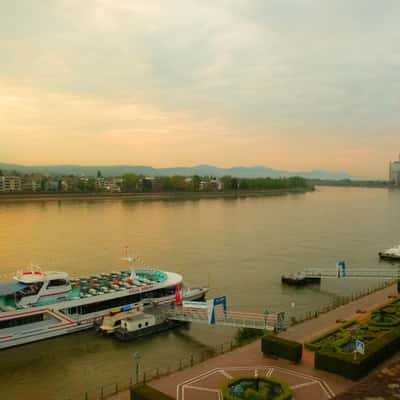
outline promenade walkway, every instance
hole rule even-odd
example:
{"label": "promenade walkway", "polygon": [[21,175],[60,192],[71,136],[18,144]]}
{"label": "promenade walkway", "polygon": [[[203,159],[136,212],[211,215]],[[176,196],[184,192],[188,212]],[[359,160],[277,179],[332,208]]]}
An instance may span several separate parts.
{"label": "promenade walkway", "polygon": [[[288,382],[295,394],[296,400],[320,400],[331,399],[335,395],[348,389],[354,383],[345,378],[319,370],[313,369],[313,354],[306,351],[300,364],[296,365],[285,360],[266,358],[261,352],[260,339],[248,345],[237,349],[230,352],[208,360],[194,366],[150,382],[150,385],[178,400],[218,400],[217,390],[222,383],[231,377],[243,374],[253,374],[256,369],[262,374],[278,377]],[[356,312],[362,310],[367,312],[389,301],[389,296],[397,294],[397,285],[391,286],[320,315],[316,318],[291,327],[286,331],[281,333],[280,336],[300,342],[304,342],[332,328],[337,324],[336,320],[348,320],[356,318],[363,318],[364,314]],[[126,392],[113,397],[112,400],[128,400],[130,395]]]}

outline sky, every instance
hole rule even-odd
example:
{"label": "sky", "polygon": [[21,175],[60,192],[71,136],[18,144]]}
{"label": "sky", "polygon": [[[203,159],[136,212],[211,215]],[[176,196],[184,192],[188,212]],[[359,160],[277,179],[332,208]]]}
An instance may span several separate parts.
{"label": "sky", "polygon": [[55,164],[109,165],[114,164],[147,165],[157,167],[209,164],[225,167],[263,165],[279,169],[298,171],[321,169],[347,172],[357,177],[387,178],[388,163],[400,153],[400,2],[396,0],[194,0],[6,0],[0,2],[0,162],[40,165]]}

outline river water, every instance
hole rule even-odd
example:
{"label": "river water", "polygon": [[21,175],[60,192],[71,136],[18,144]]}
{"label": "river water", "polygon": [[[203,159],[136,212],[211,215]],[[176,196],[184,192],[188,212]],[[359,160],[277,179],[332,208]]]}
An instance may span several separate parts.
{"label": "river water", "polygon": [[[319,288],[283,288],[279,279],[283,272],[294,272],[309,267],[335,268],[336,261],[346,259],[349,268],[378,268],[392,266],[378,262],[377,252],[400,242],[400,191],[381,189],[343,188],[317,188],[316,192],[254,198],[182,200],[172,201],[94,200],[0,202],[0,275],[9,276],[22,266],[38,264],[47,269],[60,269],[75,276],[117,270],[123,250],[126,245],[147,264],[183,274],[186,282],[211,286],[210,296],[227,294],[229,307],[236,310],[260,312],[264,310],[302,312],[330,302],[336,294],[349,294],[363,287],[377,285],[376,281],[326,282]],[[171,332],[129,343],[120,343],[88,331],[0,351],[0,398],[9,400],[25,398],[27,393],[34,399],[83,399],[83,393],[107,384],[120,381],[134,375],[133,352],[140,351],[142,368],[165,366],[183,357],[202,352],[208,348],[231,339],[236,330],[196,325],[187,330]]]}

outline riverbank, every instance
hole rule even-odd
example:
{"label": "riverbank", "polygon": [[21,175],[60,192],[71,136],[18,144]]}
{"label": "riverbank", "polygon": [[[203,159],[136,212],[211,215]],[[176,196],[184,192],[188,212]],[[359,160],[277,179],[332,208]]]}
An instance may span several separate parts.
{"label": "riverbank", "polygon": [[[275,375],[288,380],[289,373],[319,381],[331,390],[331,395],[340,393],[352,386],[353,382],[333,374],[314,369],[312,357],[303,357],[302,363],[295,365],[285,360],[265,358],[261,352],[260,339],[256,342],[233,351],[206,361],[198,365],[151,382],[151,386],[177,399],[183,399],[185,394],[190,394],[199,398],[206,399],[207,388],[214,390],[218,387],[212,387],[212,382],[203,382],[208,378],[212,378],[213,375],[206,375],[210,371],[218,371],[218,375],[223,375],[224,371],[233,376],[236,368],[246,368],[252,372],[256,369],[264,371],[268,368],[274,369]],[[338,325],[338,320],[352,320],[360,317],[359,311],[368,312],[388,302],[390,296],[397,295],[397,285],[392,285],[388,287],[333,310],[301,324],[293,326],[278,336],[305,343],[320,333],[333,328]],[[331,398],[317,391],[317,387],[313,387],[314,390],[308,393],[296,392],[296,398],[302,398],[307,394],[309,399],[320,399]],[[303,386],[293,383],[298,389]],[[195,385],[195,377],[200,377]],[[221,377],[217,383],[220,384]],[[363,312],[362,317],[366,317]],[[308,386],[304,382],[304,387]]]}
{"label": "riverbank", "polygon": [[[268,371],[269,375],[285,380],[293,387],[297,398],[306,398],[310,400],[326,400],[337,394],[345,392],[353,386],[354,382],[339,376],[323,371],[314,369],[313,354],[305,350],[301,363],[296,365],[283,359],[273,359],[267,358],[262,354],[260,340],[230,351],[221,349],[222,354],[193,365],[193,360],[189,360],[182,367],[162,377],[156,378],[163,374],[158,370],[152,373],[148,370],[145,379],[150,380],[149,385],[162,392],[178,400],[184,400],[188,395],[190,399],[214,400],[219,386],[227,379],[238,374],[248,373],[253,374],[255,369],[262,371]],[[391,300],[391,296],[397,296],[397,285],[393,284],[356,300],[293,326],[282,332],[279,336],[304,343],[323,332],[328,331],[339,325],[338,321],[364,318],[368,313]],[[129,391],[124,391],[107,398],[111,400],[129,400]],[[383,366],[391,362],[394,358],[386,361]],[[381,364],[377,369],[383,368]]]}
{"label": "riverbank", "polygon": [[116,199],[144,201],[153,200],[182,200],[201,199],[236,198],[272,196],[277,196],[289,194],[301,194],[315,190],[311,187],[309,188],[277,189],[258,191],[229,191],[225,192],[221,191],[213,192],[169,192],[147,193],[22,193],[0,194],[0,202],[27,201],[52,201],[75,200],[105,200]]}

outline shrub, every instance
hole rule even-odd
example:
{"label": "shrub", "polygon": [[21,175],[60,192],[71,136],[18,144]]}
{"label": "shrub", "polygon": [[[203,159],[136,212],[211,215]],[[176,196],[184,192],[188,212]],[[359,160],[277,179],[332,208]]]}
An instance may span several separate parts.
{"label": "shrub", "polygon": [[244,390],[242,394],[242,399],[250,398],[248,399],[279,400],[292,400],[292,391],[287,383],[271,377],[259,377],[259,391],[255,391],[256,378],[254,377],[243,376],[232,379],[225,383],[222,387],[223,400],[237,400],[238,397],[230,394],[230,388],[235,385],[241,384]]}
{"label": "shrub", "polygon": [[247,342],[260,337],[264,335],[265,331],[261,329],[245,328],[240,328],[237,332],[235,336],[235,340],[240,344]]}
{"label": "shrub", "polygon": [[153,388],[144,384],[140,384],[142,385],[137,385],[132,388],[131,391],[130,399],[133,400],[173,400],[173,398],[165,394],[160,392]]}
{"label": "shrub", "polygon": [[262,347],[262,351],[264,355],[273,355],[296,362],[300,362],[302,357],[302,353],[303,347],[301,343],[296,342],[280,338],[280,337],[270,334],[263,337],[261,343]]}

